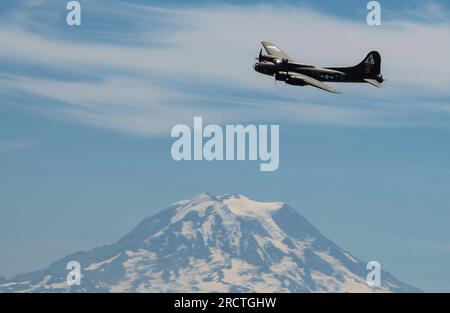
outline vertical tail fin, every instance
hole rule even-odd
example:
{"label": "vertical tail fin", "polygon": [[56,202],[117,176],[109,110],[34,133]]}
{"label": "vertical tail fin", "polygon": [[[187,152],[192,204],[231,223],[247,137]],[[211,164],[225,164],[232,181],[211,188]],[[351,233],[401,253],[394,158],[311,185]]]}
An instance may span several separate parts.
{"label": "vertical tail fin", "polygon": [[378,51],[372,51],[367,55],[361,63],[356,66],[356,67],[364,77],[373,78],[377,77],[380,75],[381,67],[381,57]]}

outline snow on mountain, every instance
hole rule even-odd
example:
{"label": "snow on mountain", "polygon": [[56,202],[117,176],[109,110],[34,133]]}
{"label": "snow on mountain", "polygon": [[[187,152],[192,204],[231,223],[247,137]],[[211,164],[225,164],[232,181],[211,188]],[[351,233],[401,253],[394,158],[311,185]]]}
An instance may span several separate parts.
{"label": "snow on mountain", "polygon": [[[282,202],[257,202],[241,195],[227,195],[216,197],[205,193],[188,200],[179,201],[162,211],[143,220],[134,230],[114,244],[103,246],[87,252],[77,252],[54,263],[44,270],[19,275],[9,280],[0,282],[0,292],[414,292],[419,290],[396,279],[387,272],[382,272],[382,285],[371,289],[366,283],[366,264],[347,253],[325,237],[301,215]],[[73,260],[78,261],[82,268],[81,286],[69,286],[66,282],[66,264]]]}

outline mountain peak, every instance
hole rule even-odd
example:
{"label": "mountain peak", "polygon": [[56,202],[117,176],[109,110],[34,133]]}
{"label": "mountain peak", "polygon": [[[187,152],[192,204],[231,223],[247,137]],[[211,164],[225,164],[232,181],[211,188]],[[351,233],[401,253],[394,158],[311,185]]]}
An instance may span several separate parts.
{"label": "mountain peak", "polygon": [[286,205],[282,202],[263,202],[255,201],[243,195],[227,194],[217,198],[228,207],[235,214],[251,216],[262,215],[269,214],[280,209]]}
{"label": "mountain peak", "polygon": [[205,192],[197,195],[190,199],[177,202],[174,204],[179,206],[178,217],[181,218],[180,214],[184,215],[186,213],[190,211],[204,212],[204,210],[210,207],[220,210],[228,210],[234,215],[254,217],[259,217],[263,218],[264,216],[269,215],[278,210],[286,206],[284,202],[262,202],[253,200],[241,194],[224,194],[217,197],[209,193]]}
{"label": "mountain peak", "polygon": [[207,192],[203,192],[203,193],[198,194],[191,199],[191,201],[195,201],[199,202],[206,201],[218,201],[218,199],[214,196]]}
{"label": "mountain peak", "polygon": [[[44,270],[20,275],[8,281],[0,280],[0,292],[24,291],[45,292],[65,291],[104,292],[311,292],[327,292],[417,291],[417,289],[399,281],[383,270],[383,285],[371,288],[366,283],[366,263],[355,258],[324,236],[302,216],[282,202],[259,202],[242,195],[230,194],[216,197],[208,193],[201,193],[188,200],[179,201],[156,214],[143,220],[136,228],[116,243],[91,250],[70,255],[54,263]],[[82,265],[83,277],[81,286],[68,286],[65,280],[67,273],[66,265],[69,260],[76,260]]]}

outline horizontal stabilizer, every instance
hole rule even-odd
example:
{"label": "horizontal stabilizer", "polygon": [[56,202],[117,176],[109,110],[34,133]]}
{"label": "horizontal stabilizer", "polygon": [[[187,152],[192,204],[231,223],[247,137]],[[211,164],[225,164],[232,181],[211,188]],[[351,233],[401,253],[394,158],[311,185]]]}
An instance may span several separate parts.
{"label": "horizontal stabilizer", "polygon": [[374,79],[365,79],[363,80],[370,84],[376,87],[381,88],[382,86],[383,85],[376,80]]}

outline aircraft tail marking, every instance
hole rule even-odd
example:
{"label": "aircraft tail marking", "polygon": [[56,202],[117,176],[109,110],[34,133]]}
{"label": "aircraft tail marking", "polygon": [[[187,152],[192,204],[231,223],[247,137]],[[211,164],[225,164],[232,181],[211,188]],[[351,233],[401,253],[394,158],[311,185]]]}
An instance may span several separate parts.
{"label": "aircraft tail marking", "polygon": [[380,75],[381,67],[381,57],[378,51],[372,51],[365,57],[361,63],[356,66],[356,68],[364,74],[364,76],[369,78],[376,77]]}

